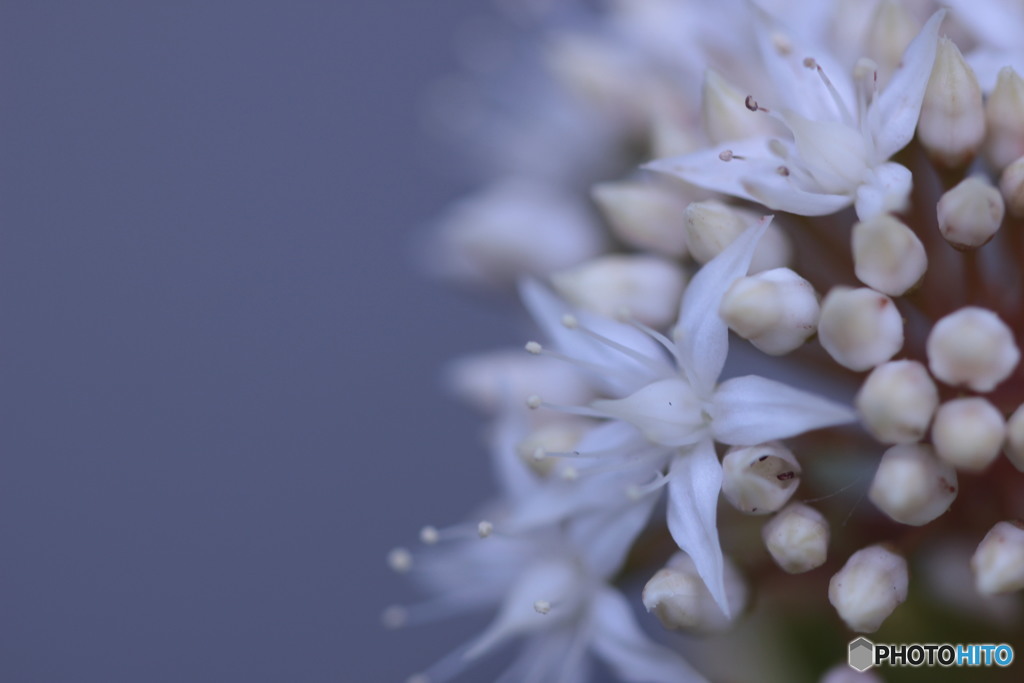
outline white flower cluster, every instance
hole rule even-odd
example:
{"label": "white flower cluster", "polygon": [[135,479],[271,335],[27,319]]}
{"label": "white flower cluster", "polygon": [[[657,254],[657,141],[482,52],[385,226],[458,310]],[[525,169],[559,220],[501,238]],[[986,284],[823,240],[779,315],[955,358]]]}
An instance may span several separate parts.
{"label": "white flower cluster", "polygon": [[[1024,530],[1008,516],[1023,489],[1012,468],[1024,471],[1024,396],[1016,337],[1024,317],[1024,92],[1021,5],[999,0],[955,0],[948,11],[927,0],[719,0],[609,0],[599,13],[570,3],[552,5],[543,61],[515,146],[491,145],[496,178],[440,220],[429,253],[434,271],[463,285],[516,292],[540,332],[522,351],[500,351],[459,359],[448,370],[449,387],[490,419],[489,448],[501,492],[472,523],[421,531],[422,549],[392,551],[390,566],[413,575],[433,597],[419,606],[388,608],[384,620],[393,627],[479,607],[497,610],[488,629],[410,681],[441,683],[510,639],[524,647],[501,681],[587,681],[593,654],[625,681],[674,682],[705,680],[681,655],[646,636],[618,585],[625,574],[646,576],[641,604],[667,628],[701,634],[728,631],[758,588],[743,575],[798,574],[829,566],[814,600],[831,603],[849,630],[873,633],[908,595],[908,556],[918,543],[907,528],[942,524],[949,537],[983,539],[969,564],[980,596],[1024,588]],[[868,499],[889,521],[861,508],[833,540],[827,513],[792,498],[804,476],[835,482],[819,454],[838,444],[846,451],[874,454]],[[739,547],[742,564],[726,559],[719,531],[720,497],[742,515],[763,516],[760,551],[776,568],[755,567],[757,554]],[[820,388],[814,394],[757,373],[725,378],[731,333],[766,374],[783,372]],[[664,528],[672,539],[674,555],[643,548]],[[958,496],[970,495],[971,514],[954,515]],[[822,430],[860,421],[863,430],[844,428],[825,440]],[[852,379],[860,388],[851,406],[843,399]],[[829,558],[830,539],[842,548],[846,561]]]}

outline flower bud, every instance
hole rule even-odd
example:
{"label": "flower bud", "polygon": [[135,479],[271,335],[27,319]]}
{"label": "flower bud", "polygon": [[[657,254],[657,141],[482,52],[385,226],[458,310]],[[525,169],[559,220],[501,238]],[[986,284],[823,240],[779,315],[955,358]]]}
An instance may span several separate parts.
{"label": "flower bud", "polygon": [[749,341],[762,352],[773,355],[785,354],[799,347],[815,332],[820,311],[817,296],[811,284],[788,268],[777,268],[736,280],[725,293],[720,304],[719,313],[732,330]]}
{"label": "flower bud", "polygon": [[655,327],[663,327],[675,320],[685,281],[683,271],[677,264],[656,256],[614,254],[604,256],[552,275],[551,280],[553,286],[570,304],[610,318],[625,312],[645,324]]}
{"label": "flower bud", "polygon": [[940,516],[949,508],[957,494],[957,479],[955,470],[951,465],[941,462],[934,456],[932,448],[927,445],[916,444],[895,446],[884,452],[868,494],[871,501],[891,518],[900,523],[916,526],[924,525]]}
{"label": "flower bud", "polygon": [[591,196],[609,225],[611,232],[625,243],[636,248],[654,251],[671,257],[683,257],[686,252],[686,233],[682,216],[687,204],[681,194],[665,184],[652,182],[614,181],[595,184],[591,190]]}
{"label": "flower bud", "polygon": [[996,85],[985,102],[986,130],[985,152],[989,163],[999,172],[1015,160],[1024,156],[1024,80],[1011,67],[1007,66],[1000,70]]}
{"label": "flower bud", "polygon": [[1011,416],[1007,422],[1007,427],[1006,442],[1004,447],[1004,451],[1010,461],[1019,471],[1024,472],[1024,404],[1022,404]]}
{"label": "flower bud", "polygon": [[975,391],[988,392],[1011,375],[1020,358],[1020,353],[1010,329],[995,313],[978,307],[964,307],[944,317],[937,322],[929,335],[926,346],[930,369],[933,375],[940,380],[954,386],[966,386]]}
{"label": "flower bud", "polygon": [[856,276],[866,285],[891,296],[902,295],[922,279],[928,263],[924,247],[912,230],[890,214],[883,214],[870,220],[855,224],[852,233],[853,254]]}
{"label": "flower bud", "polygon": [[932,441],[939,458],[961,470],[977,472],[984,470],[999,454],[1006,434],[1006,426],[1003,416],[991,403],[979,396],[950,400],[938,408],[932,428]]}
{"label": "flower bud", "polygon": [[716,145],[724,142],[771,134],[770,118],[750,111],[745,104],[748,93],[741,92],[728,82],[714,70],[708,69],[705,73],[702,95],[702,107],[704,127],[709,139]]}
{"label": "flower bud", "polygon": [[[648,612],[654,612],[666,629],[679,629],[700,633],[722,632],[728,628],[733,621],[722,612],[700,577],[692,560],[686,553],[680,551],[673,555],[664,568],[658,571],[645,585],[642,596],[643,603]],[[733,617],[743,611],[747,599],[747,591],[744,581],[732,564],[726,559],[724,565],[724,580],[727,600]]]}
{"label": "flower bud", "polygon": [[952,189],[943,194],[937,205],[939,229],[943,237],[954,247],[961,250],[975,249],[987,243],[995,234],[1002,222],[1005,211],[1005,206],[1002,196],[996,188],[980,177],[970,177],[962,181]]}
{"label": "flower bud", "polygon": [[701,264],[708,262],[727,247],[753,222],[753,218],[716,200],[706,200],[691,203],[684,212],[684,222],[687,241],[691,255]]}
{"label": "flower bud", "polygon": [[901,3],[888,0],[882,0],[876,7],[865,35],[865,54],[877,63],[882,74],[880,86],[885,84],[892,73],[901,63],[906,48],[919,31],[919,26],[914,18]]}
{"label": "flower bud", "polygon": [[784,571],[793,574],[809,571],[822,565],[826,559],[830,532],[828,523],[819,511],[797,502],[784,508],[762,528],[762,537],[766,546],[774,560]]}
{"label": "flower bud", "polygon": [[1024,217],[1024,156],[1010,163],[1003,171],[999,183],[1000,191],[1005,201],[1006,207],[1010,214],[1018,218]]}
{"label": "flower bud", "polygon": [[904,558],[882,545],[873,545],[854,553],[839,572],[832,577],[829,587],[829,600],[849,628],[857,632],[868,633],[876,631],[887,617],[906,599],[909,580],[907,564]]}
{"label": "flower bud", "polygon": [[852,289],[845,287],[834,287],[823,300],[818,329],[820,342],[833,359],[847,368],[858,371],[866,370],[888,360],[899,351],[903,344],[903,321],[891,298],[867,288]]}
{"label": "flower bud", "polygon": [[638,71],[636,60],[609,41],[576,33],[563,33],[550,43],[545,58],[548,69],[567,90],[589,104],[617,117],[634,121],[642,115],[644,97],[637,97],[638,92],[643,95],[649,87]]}
{"label": "flower bud", "polygon": [[723,475],[722,492],[728,501],[740,511],[750,514],[768,514],[782,508],[795,492],[800,478],[800,466],[792,452],[776,441],[755,446],[731,448],[722,460]]}
{"label": "flower bud", "polygon": [[981,90],[973,70],[967,65],[955,44],[946,37],[941,37],[938,42],[935,62],[925,93],[918,124],[918,138],[931,156],[948,167],[962,166],[971,160],[982,142],[985,132],[985,117]]}
{"label": "flower bud", "polygon": [[875,368],[864,382],[856,398],[856,405],[864,425],[875,438],[884,443],[913,443],[919,441],[925,434],[939,401],[938,390],[924,366],[915,361],[901,360],[882,364]]}
{"label": "flower bud", "polygon": [[433,251],[430,265],[440,276],[471,284],[483,284],[497,287],[510,286],[525,274],[543,275],[581,262],[598,254],[603,249],[603,239],[584,207],[571,198],[531,181],[513,179],[504,181],[456,203],[442,220],[436,240],[430,247]]}
{"label": "flower bud", "polygon": [[971,567],[974,574],[976,590],[983,595],[1014,592],[1024,588],[1024,525],[1017,521],[1010,522],[1000,521],[989,531],[979,545],[971,559]]}

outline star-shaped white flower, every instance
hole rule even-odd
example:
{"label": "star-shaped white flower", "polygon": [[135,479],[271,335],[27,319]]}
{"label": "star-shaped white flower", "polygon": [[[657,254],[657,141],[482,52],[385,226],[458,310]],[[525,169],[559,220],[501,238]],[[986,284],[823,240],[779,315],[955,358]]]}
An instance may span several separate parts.
{"label": "star-shaped white flower", "polygon": [[[532,508],[567,515],[609,499],[609,487],[641,472],[656,473],[654,483],[639,489],[640,494],[668,485],[668,525],[675,541],[691,558],[722,611],[729,614],[723,578],[723,559],[716,526],[716,510],[723,473],[713,443],[747,446],[795,436],[814,429],[850,422],[856,418],[853,410],[773,380],[751,375],[718,382],[728,351],[728,328],[717,313],[724,293],[735,280],[746,275],[757,244],[770,222],[768,217],[748,229],[698,272],[685,291],[672,342],[650,330],[675,359],[674,366],[647,346],[619,342],[637,331],[624,324],[592,318],[565,316],[566,306],[537,283],[528,282],[521,288],[526,305],[555,342],[561,356],[573,360],[604,382],[606,391],[619,398],[596,400],[579,412],[610,421],[586,437],[573,454],[577,457],[595,453],[595,482],[587,481],[582,470],[575,494],[559,491]],[[608,468],[609,458],[620,461],[620,469]]]}
{"label": "star-shaped white flower", "polygon": [[888,160],[912,140],[936,53],[939,26],[946,11],[936,11],[905,51],[901,65],[880,93],[872,64],[862,60],[852,81],[841,69],[823,69],[827,54],[804,49],[765,15],[758,33],[762,59],[771,76],[777,96],[786,105],[775,112],[762,108],[752,96],[746,104],[753,111],[774,116],[793,134],[791,139],[764,136],[724,143],[715,148],[680,157],[654,161],[645,167],[679,176],[692,184],[800,215],[828,215],[853,204],[861,221],[904,207],[912,185],[909,169]]}

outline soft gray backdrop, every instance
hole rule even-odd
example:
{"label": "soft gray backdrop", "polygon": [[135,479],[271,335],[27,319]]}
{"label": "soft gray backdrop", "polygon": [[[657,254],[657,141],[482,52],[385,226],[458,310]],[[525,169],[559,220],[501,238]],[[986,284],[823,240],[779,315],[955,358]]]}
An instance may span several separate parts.
{"label": "soft gray backdrop", "polygon": [[436,393],[436,371],[443,358],[505,339],[507,331],[471,303],[422,285],[408,265],[410,234],[463,187],[451,153],[421,137],[418,102],[426,85],[456,68],[451,41],[464,17],[483,12],[479,0],[214,0],[57,2],[0,4],[0,673],[0,682],[21,683],[383,682],[403,679],[470,634],[465,626],[390,634],[378,627],[379,608],[414,595],[384,568],[387,548],[412,541],[421,524],[452,522],[489,491],[485,466],[472,441],[475,419]]}

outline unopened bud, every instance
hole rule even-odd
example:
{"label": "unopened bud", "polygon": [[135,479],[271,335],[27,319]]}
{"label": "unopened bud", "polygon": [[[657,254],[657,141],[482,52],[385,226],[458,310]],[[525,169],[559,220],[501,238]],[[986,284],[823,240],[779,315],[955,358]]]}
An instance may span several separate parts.
{"label": "unopened bud", "polygon": [[940,380],[954,386],[966,386],[975,391],[988,392],[1011,375],[1020,358],[1020,353],[1010,329],[995,313],[978,307],[964,307],[944,317],[937,322],[929,335],[926,345],[930,371]]}
{"label": "unopened bud", "polygon": [[820,512],[804,504],[794,503],[784,508],[762,528],[762,537],[766,546],[775,562],[785,571],[792,574],[807,572],[825,563],[830,533],[828,523]]}
{"label": "unopened bud", "polygon": [[1005,205],[999,190],[980,177],[969,177],[942,195],[937,205],[939,229],[943,237],[955,248],[963,250],[974,249],[984,245],[993,237],[1001,225],[1005,211]]}
{"label": "unopened bud", "polygon": [[749,341],[762,352],[773,355],[785,354],[801,346],[816,330],[820,309],[816,293],[810,283],[788,268],[776,268],[736,280],[724,294],[718,312],[732,330]]}
{"label": "unopened bud", "polygon": [[614,181],[595,184],[591,190],[591,195],[615,236],[630,246],[653,251],[674,257],[684,256],[686,252],[686,233],[682,216],[687,204],[681,194],[665,184],[654,182]]}
{"label": "unopened bud", "polygon": [[1011,67],[1007,66],[1000,70],[995,88],[990,93],[985,103],[986,131],[985,151],[988,161],[997,171],[1001,171],[1011,163],[1024,155],[1024,80]]}
{"label": "unopened bud", "polygon": [[[720,632],[728,628],[733,621],[722,612],[699,575],[693,561],[686,553],[678,552],[645,585],[642,596],[643,603],[648,612],[653,612],[665,627],[701,633]],[[746,605],[747,589],[742,578],[727,558],[724,564],[724,578],[726,597],[733,617],[740,613]]]}
{"label": "unopened bud", "polygon": [[891,518],[900,523],[916,526],[924,525],[940,516],[949,508],[957,494],[957,479],[954,467],[935,458],[931,446],[915,444],[894,446],[884,453],[868,494],[871,501]]}
{"label": "unopened bud", "polygon": [[846,287],[834,287],[823,300],[818,329],[820,342],[832,358],[845,367],[858,371],[866,370],[888,360],[900,350],[904,341],[902,319],[892,300],[886,296],[868,288],[851,289]]}
{"label": "unopened bud", "polygon": [[856,632],[869,633],[876,631],[890,614],[906,599],[909,580],[907,564],[904,558],[882,545],[873,545],[854,553],[839,572],[832,577],[829,587],[829,600],[848,627]]}
{"label": "unopened bud", "polygon": [[1024,403],[1016,409],[1007,422],[1007,427],[1006,442],[1004,447],[1004,451],[1010,461],[1019,471],[1024,472]]}
{"label": "unopened bud", "polygon": [[949,168],[963,165],[971,160],[982,142],[985,132],[985,117],[981,90],[973,70],[967,65],[955,44],[946,37],[941,37],[938,42],[936,56],[931,76],[924,95],[918,126],[918,138],[931,156]]}
{"label": "unopened bud", "polygon": [[781,223],[774,221],[768,226],[755,250],[748,272],[754,274],[772,269],[788,267],[792,261],[793,251],[791,242],[785,231],[780,228]]}
{"label": "unopened bud", "polygon": [[875,368],[865,381],[856,398],[856,405],[864,425],[873,436],[883,443],[915,443],[924,436],[939,401],[938,390],[924,366],[914,360],[900,360],[882,364]]}
{"label": "unopened bud", "polygon": [[691,203],[684,212],[684,222],[688,247],[692,256],[701,264],[708,262],[722,251],[738,237],[753,222],[754,218],[717,200],[707,200]]}
{"label": "unopened bud", "polygon": [[983,470],[999,455],[1006,433],[1006,426],[1003,416],[991,403],[981,397],[971,397],[950,400],[938,408],[932,428],[932,440],[938,457],[960,470],[978,472]]}
{"label": "unopened bud", "polygon": [[801,472],[799,464],[791,451],[776,441],[755,446],[734,447],[727,452],[722,462],[723,473],[722,492],[730,503],[739,510],[751,514],[768,514],[782,508],[792,496],[798,486]]}
{"label": "unopened bud", "polygon": [[919,26],[914,18],[901,3],[888,0],[883,0],[876,7],[865,35],[865,54],[875,61],[883,72],[881,86],[885,83],[894,70],[900,65],[906,48],[919,31]]}
{"label": "unopened bud", "polygon": [[682,269],[675,263],[657,256],[612,254],[604,256],[552,275],[551,284],[570,304],[610,318],[625,310],[640,322],[655,327],[665,327],[676,318],[685,280]]}
{"label": "unopened bud", "polygon": [[883,214],[871,219],[854,225],[852,235],[853,254],[856,276],[866,285],[891,296],[902,295],[921,280],[927,268],[928,262],[924,247],[912,230],[890,214]]}
{"label": "unopened bud", "polygon": [[588,103],[616,116],[632,119],[639,115],[640,105],[636,97],[631,98],[629,94],[636,95],[638,85],[636,65],[629,55],[609,41],[577,33],[563,33],[550,43],[546,56],[546,63],[550,71],[567,90]]}
{"label": "unopened bud", "polygon": [[999,181],[999,189],[1005,201],[1006,207],[1010,214],[1018,218],[1024,217],[1024,156],[1011,163],[1004,169]]}
{"label": "unopened bud", "polygon": [[705,74],[702,96],[702,107],[704,127],[709,139],[716,145],[724,142],[771,134],[770,118],[750,111],[745,102],[748,94],[737,89],[716,72],[708,68]]}
{"label": "unopened bud", "polygon": [[971,560],[971,566],[975,579],[975,585],[979,593],[986,595],[1014,592],[1024,588],[1024,526],[1019,522],[1001,521],[992,528],[980,543]]}

